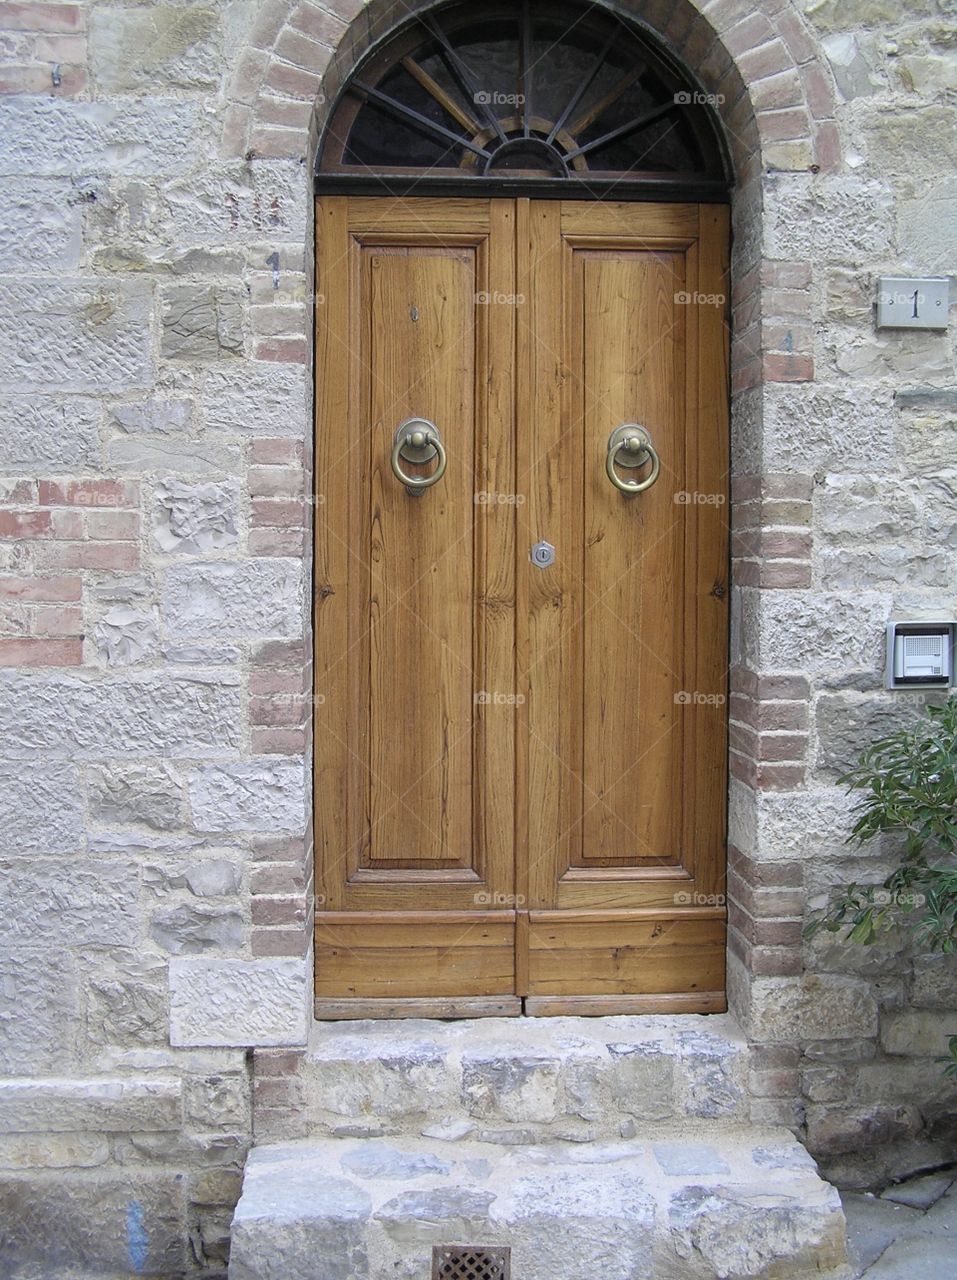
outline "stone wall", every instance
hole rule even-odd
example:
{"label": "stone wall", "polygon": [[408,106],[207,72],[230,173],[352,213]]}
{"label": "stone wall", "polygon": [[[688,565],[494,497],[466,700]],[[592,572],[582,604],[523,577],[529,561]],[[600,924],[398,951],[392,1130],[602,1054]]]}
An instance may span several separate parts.
{"label": "stone wall", "polygon": [[[221,1269],[229,1214],[254,1122],[246,1050],[301,1044],[307,1022],[312,863],[308,817],[310,376],[310,171],[315,121],[356,55],[411,7],[378,0],[176,0],[175,4],[4,2],[0,2],[0,857],[0,1217],[18,1224],[10,1256],[28,1255],[41,1236],[60,1257],[118,1270]],[[880,851],[850,857],[841,844],[849,816],[835,774],[863,743],[915,712],[915,702],[881,691],[883,623],[892,615],[956,615],[957,417],[953,334],[876,332],[872,308],[878,274],[957,271],[957,148],[953,6],[946,0],[712,0],[702,3],[624,4],[684,54],[706,89],[720,93],[741,181],[735,207],[734,366],[735,574],[730,896],[732,1007],[754,1041],[754,1118],[794,1124],[836,1172],[853,1179],[922,1162],[929,1135],[946,1154],[949,1091],[932,1059],[948,1029],[957,1032],[957,970],[886,946],[861,952],[799,941],[804,908],[845,876],[879,875]]]}

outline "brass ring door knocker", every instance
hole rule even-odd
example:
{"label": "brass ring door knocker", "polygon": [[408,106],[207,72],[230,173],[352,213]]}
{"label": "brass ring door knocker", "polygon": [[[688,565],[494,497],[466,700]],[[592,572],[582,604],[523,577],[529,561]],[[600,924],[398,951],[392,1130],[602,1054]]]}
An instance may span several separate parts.
{"label": "brass ring door knocker", "polygon": [[[430,420],[414,417],[402,422],[396,429],[391,457],[391,464],[394,475],[406,488],[410,494],[419,494],[442,479],[446,469],[447,458],[438,428]],[[400,460],[416,464],[426,463],[436,458],[436,467],[429,475],[415,476],[407,474],[400,465]]]}
{"label": "brass ring door knocker", "polygon": [[[648,430],[637,424],[625,424],[612,431],[608,441],[606,463],[607,474],[612,484],[620,491],[626,494],[637,494],[650,488],[658,478],[660,470],[660,459]],[[640,468],[650,464],[651,470],[643,480],[625,480],[617,473],[616,466],[628,468]]]}

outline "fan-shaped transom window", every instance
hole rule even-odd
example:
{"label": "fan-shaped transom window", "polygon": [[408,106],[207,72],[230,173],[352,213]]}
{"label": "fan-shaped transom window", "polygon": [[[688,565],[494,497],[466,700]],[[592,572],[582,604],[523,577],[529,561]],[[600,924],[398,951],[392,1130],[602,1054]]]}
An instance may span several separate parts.
{"label": "fan-shaped transom window", "polygon": [[518,4],[477,4],[473,1],[419,14],[385,45],[366,58],[342,90],[323,136],[317,179],[320,189],[357,191],[384,184],[393,192],[455,187],[519,191],[576,187],[583,194],[709,199],[726,199],[729,182],[724,150],[711,103],[661,49],[618,16],[594,5],[528,0]]}

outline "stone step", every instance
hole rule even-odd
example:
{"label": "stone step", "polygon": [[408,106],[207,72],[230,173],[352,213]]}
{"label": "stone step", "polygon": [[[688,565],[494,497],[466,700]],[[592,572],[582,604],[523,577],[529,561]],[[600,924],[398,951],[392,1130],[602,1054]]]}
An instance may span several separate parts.
{"label": "stone step", "polygon": [[644,1126],[640,1140],[585,1144],[554,1142],[524,1146],[397,1136],[383,1139],[327,1138],[266,1145],[251,1151],[233,1224],[229,1280],[428,1280],[434,1245],[510,1246],[513,1280],[800,1280],[846,1277],[845,1224],[838,1192],[820,1178],[810,1157],[787,1130],[694,1121],[683,1125]]}
{"label": "stone step", "polygon": [[295,1092],[294,1126],[271,1135],[276,1137],[421,1135],[506,1143],[560,1140],[584,1142],[633,1136],[642,1124],[675,1121],[739,1124],[748,1119],[748,1048],[733,1019],[726,1015],[589,1018],[483,1019],[444,1022],[412,1020],[317,1023],[301,1066]]}

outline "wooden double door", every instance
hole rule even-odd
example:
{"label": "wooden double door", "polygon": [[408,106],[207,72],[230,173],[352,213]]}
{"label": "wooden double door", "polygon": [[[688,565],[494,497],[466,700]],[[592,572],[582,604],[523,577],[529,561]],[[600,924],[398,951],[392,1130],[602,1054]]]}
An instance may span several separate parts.
{"label": "wooden double door", "polygon": [[[714,205],[333,197],[317,203],[315,672],[316,986],[318,1017],[719,1010],[724,1008],[726,717],[728,651],[727,208]],[[410,488],[445,464],[441,479],[415,493]]]}

